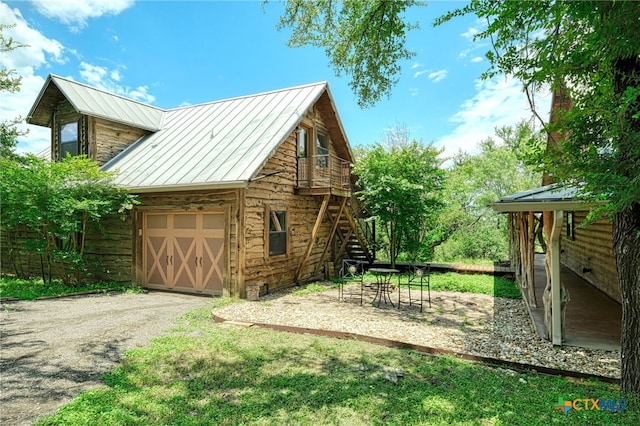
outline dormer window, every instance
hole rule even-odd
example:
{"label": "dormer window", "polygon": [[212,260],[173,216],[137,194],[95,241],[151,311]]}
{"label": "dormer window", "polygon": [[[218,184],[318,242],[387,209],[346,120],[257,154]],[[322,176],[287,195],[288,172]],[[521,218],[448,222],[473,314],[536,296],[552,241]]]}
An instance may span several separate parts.
{"label": "dormer window", "polygon": [[78,120],[74,122],[72,122],[60,125],[59,131],[60,149],[60,158],[62,159],[66,157],[67,153],[73,156],[79,155],[80,151],[79,142]]}

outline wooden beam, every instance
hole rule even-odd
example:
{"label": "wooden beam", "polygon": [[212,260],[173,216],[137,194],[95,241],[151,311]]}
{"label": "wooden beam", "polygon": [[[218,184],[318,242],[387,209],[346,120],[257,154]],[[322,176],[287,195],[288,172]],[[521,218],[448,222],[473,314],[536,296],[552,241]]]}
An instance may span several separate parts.
{"label": "wooden beam", "polygon": [[561,297],[560,266],[560,238],[563,221],[563,210],[554,211],[554,219],[551,234],[551,249],[550,268],[551,272],[552,320],[552,342],[554,346],[561,346],[562,344]]}
{"label": "wooden beam", "polygon": [[[323,251],[318,263],[316,265],[315,271],[315,275],[319,275],[320,269],[322,266],[324,259],[336,233],[340,218],[344,210],[347,200],[347,198],[343,198],[343,199],[338,212],[333,222],[331,230]],[[327,214],[331,221],[330,213],[327,209]]]}
{"label": "wooden beam", "polygon": [[326,211],[328,207],[329,201],[331,196],[328,194],[325,195],[313,229],[309,239],[309,242],[307,248],[296,273],[295,278],[295,282],[299,282],[300,279],[305,266],[313,248],[314,242]]}

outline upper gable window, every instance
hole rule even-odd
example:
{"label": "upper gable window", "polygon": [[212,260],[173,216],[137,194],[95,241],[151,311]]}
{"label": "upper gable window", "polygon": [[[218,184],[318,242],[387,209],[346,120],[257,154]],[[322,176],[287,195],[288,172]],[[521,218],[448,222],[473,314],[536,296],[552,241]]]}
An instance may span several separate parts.
{"label": "upper gable window", "polygon": [[316,133],[317,137],[316,146],[316,154],[320,156],[321,155],[328,155],[329,153],[329,138],[327,134],[319,131],[317,132]]}
{"label": "upper gable window", "polygon": [[309,136],[309,132],[305,127],[300,127],[297,134],[298,156],[302,158],[307,156],[307,141]]}
{"label": "upper gable window", "polygon": [[71,123],[61,124],[60,127],[59,133],[60,143],[60,158],[62,159],[66,157],[67,153],[73,156],[79,155],[79,139],[78,124],[80,124],[76,121]]}

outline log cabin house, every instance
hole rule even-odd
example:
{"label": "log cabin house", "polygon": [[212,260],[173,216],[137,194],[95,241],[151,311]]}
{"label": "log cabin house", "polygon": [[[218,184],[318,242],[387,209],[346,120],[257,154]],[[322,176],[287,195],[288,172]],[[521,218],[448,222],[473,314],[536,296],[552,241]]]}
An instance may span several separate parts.
{"label": "log cabin house", "polygon": [[88,251],[100,261],[99,279],[134,282],[146,288],[245,297],[248,286],[257,286],[263,292],[333,274],[333,264],[344,257],[374,261],[358,221],[360,211],[352,191],[354,178],[351,174],[353,155],[327,83],[323,82],[196,105],[164,110],[50,74],[26,119],[29,123],[51,128],[51,158],[55,161],[66,155],[86,155],[96,160],[105,171],[118,171],[117,182],[139,196],[141,204],[135,207],[129,220],[109,219],[107,233],[91,236]]}

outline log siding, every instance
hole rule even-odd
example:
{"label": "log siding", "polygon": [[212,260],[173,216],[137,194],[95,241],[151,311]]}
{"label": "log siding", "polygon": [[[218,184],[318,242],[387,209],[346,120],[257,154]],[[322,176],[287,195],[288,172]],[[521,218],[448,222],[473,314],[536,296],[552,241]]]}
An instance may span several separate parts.
{"label": "log siding", "polygon": [[584,211],[574,211],[573,215],[574,225],[574,239],[567,238],[567,214],[565,214],[562,233],[561,251],[561,261],[570,269],[613,299],[621,303],[621,294],[613,251],[612,226],[608,221],[602,220],[585,227],[584,222],[588,212]]}

